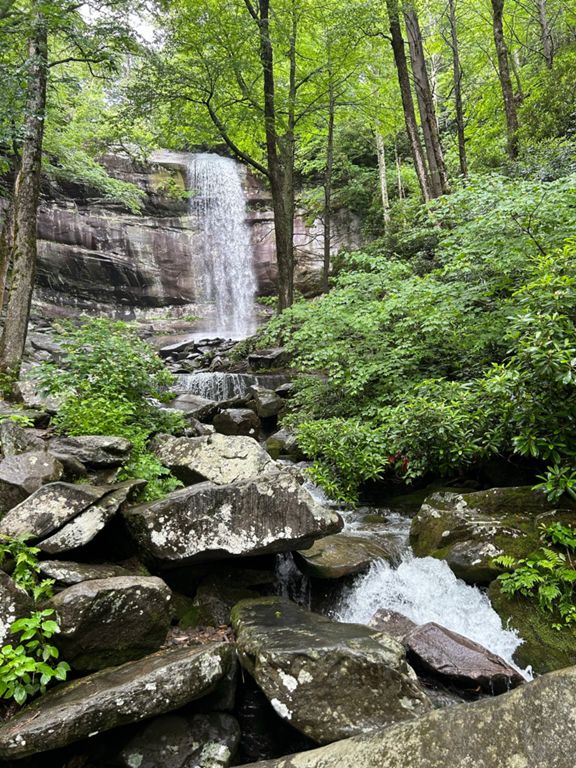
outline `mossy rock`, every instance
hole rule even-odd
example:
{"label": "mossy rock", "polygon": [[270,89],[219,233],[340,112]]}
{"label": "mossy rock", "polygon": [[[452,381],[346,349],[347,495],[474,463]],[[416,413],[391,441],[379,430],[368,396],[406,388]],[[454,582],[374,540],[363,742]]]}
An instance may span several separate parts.
{"label": "mossy rock", "polygon": [[576,665],[576,627],[567,625],[560,629],[556,629],[552,626],[559,618],[552,613],[543,611],[534,600],[520,596],[509,597],[503,593],[499,581],[493,581],[487,591],[492,605],[506,626],[517,630],[524,643],[515,651],[514,658],[518,666],[525,667],[531,665],[534,671],[540,674],[567,667]]}

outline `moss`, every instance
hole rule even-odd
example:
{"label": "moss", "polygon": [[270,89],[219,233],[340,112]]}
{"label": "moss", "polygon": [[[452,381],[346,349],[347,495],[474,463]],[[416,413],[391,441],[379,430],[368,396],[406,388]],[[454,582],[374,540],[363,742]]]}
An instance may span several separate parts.
{"label": "moss", "polygon": [[565,667],[576,665],[576,627],[566,626],[559,630],[553,628],[552,624],[559,619],[554,614],[541,610],[535,601],[519,596],[511,598],[503,594],[499,583],[495,581],[489,586],[488,595],[494,608],[501,618],[504,624],[517,630],[524,641],[514,655],[516,662],[523,667],[531,665],[534,671],[541,674]]}

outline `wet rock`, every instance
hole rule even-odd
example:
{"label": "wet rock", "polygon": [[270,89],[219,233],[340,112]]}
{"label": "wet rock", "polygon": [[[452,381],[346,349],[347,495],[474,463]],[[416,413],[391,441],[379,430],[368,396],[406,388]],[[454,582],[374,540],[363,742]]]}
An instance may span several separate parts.
{"label": "wet rock", "polygon": [[142,657],[159,649],[165,640],[169,628],[171,616],[171,592],[165,583],[157,577],[124,576],[86,581],[67,588],[51,599],[50,604],[57,612],[61,630],[55,641],[63,656],[77,671],[94,671]]}
{"label": "wet rock", "polygon": [[118,760],[118,768],[199,768],[228,768],[232,763],[238,748],[240,737],[240,729],[235,718],[227,714],[214,713],[206,715],[202,714],[188,716],[166,715],[151,722],[121,750]]}
{"label": "wet rock", "polygon": [[[235,574],[226,575],[222,574],[210,576],[203,580],[196,591],[193,602],[199,624],[217,627],[229,624],[232,608],[239,602],[244,599],[259,597],[259,593]],[[266,581],[271,582],[269,573]]]}
{"label": "wet rock", "polygon": [[44,577],[52,579],[58,584],[68,586],[95,579],[106,579],[115,577],[132,575],[129,571],[121,566],[114,564],[90,564],[56,560],[44,560],[39,563],[40,571]]}
{"label": "wet rock", "polygon": [[279,715],[297,729],[317,742],[326,743],[421,715],[429,710],[430,704],[406,661],[404,648],[393,639],[364,626],[332,622],[323,616],[306,611],[285,599],[273,597],[242,601],[232,611],[232,623],[236,632],[240,662],[255,679]]}
{"label": "wet rock", "polygon": [[576,749],[576,731],[574,727],[576,707],[576,667],[543,676],[529,684],[496,698],[487,698],[471,704],[433,711],[414,721],[393,726],[380,731],[349,739],[298,755],[251,764],[245,768],[427,768],[469,768],[573,768]]}
{"label": "wet rock", "polygon": [[469,493],[438,492],[428,497],[413,520],[410,533],[410,540],[415,554],[419,557],[432,556],[445,559],[457,576],[470,583],[487,584],[502,571],[493,562],[494,558],[505,553],[518,557],[525,557],[540,545],[539,536],[539,526],[542,522],[551,523],[557,520],[566,523],[576,523],[576,510],[570,501],[565,509],[558,509],[546,499],[545,495],[528,487],[513,488],[495,488],[491,490]]}
{"label": "wet rock", "polygon": [[207,420],[213,417],[218,409],[218,404],[214,401],[195,395],[186,393],[178,395],[175,399],[170,402],[170,407],[184,413],[185,417],[199,420],[200,421]]}
{"label": "wet rock", "polygon": [[285,408],[285,400],[272,390],[257,386],[251,386],[250,389],[255,405],[257,415],[261,418],[268,418],[276,416]]}
{"label": "wet rock", "polygon": [[0,422],[0,454],[5,457],[18,455],[30,451],[43,451],[47,448],[43,438],[45,431],[22,427],[11,421]]}
{"label": "wet rock", "polygon": [[168,435],[159,435],[155,440],[153,446],[154,452],[161,462],[171,470],[176,477],[186,484],[190,484],[205,480],[222,485],[257,477],[263,473],[274,469],[275,465],[265,450],[253,438],[241,436],[235,437],[219,434],[196,438],[179,438]]}
{"label": "wet rock", "polygon": [[286,457],[298,462],[303,459],[304,455],[298,445],[296,435],[290,430],[283,428],[270,436],[266,441],[266,449],[273,459],[277,459],[281,457]]}
{"label": "wet rock", "polygon": [[93,467],[100,467],[119,466],[127,460],[132,446],[130,442],[124,438],[107,436],[78,436],[74,437],[59,437],[49,440],[49,451],[57,456],[61,454],[72,456],[83,464]]}
{"label": "wet rock", "polygon": [[563,625],[559,630],[553,626],[561,618],[551,613],[540,609],[535,600],[518,595],[511,598],[503,594],[499,582],[493,581],[488,590],[488,595],[494,608],[501,618],[505,626],[517,630],[523,642],[514,652],[514,660],[521,667],[531,666],[535,672],[540,674],[571,666],[576,665],[576,632],[573,625]]}
{"label": "wet rock", "polygon": [[507,691],[525,682],[523,676],[500,657],[492,653],[477,643],[459,634],[434,623],[430,622],[414,629],[406,635],[403,642],[408,651],[410,660],[415,668],[439,677],[458,686],[468,688],[480,688],[486,692],[495,694]]}
{"label": "wet rock", "polygon": [[301,570],[306,574],[313,577],[323,579],[337,579],[359,573],[366,570],[374,560],[383,559],[387,560],[391,557],[389,552],[377,542],[367,537],[353,536],[346,533],[341,533],[335,535],[324,537],[315,542],[309,549],[299,550],[296,554],[296,560]]}
{"label": "wet rock", "polygon": [[33,609],[32,601],[25,591],[18,587],[8,574],[0,570],[0,647],[5,644],[13,641],[14,637],[10,632],[10,627],[14,621],[30,614]]}
{"label": "wet rock", "polygon": [[287,473],[276,472],[262,475],[258,479],[220,486],[207,482],[176,491],[160,500],[126,509],[123,513],[132,535],[145,555],[164,566],[174,566],[235,556],[255,555],[292,550],[309,544],[317,538],[339,531],[343,524],[338,514],[317,504],[297,480]]}
{"label": "wet rock", "polygon": [[47,693],[0,726],[0,759],[16,759],[58,748],[125,724],[136,722],[180,708],[189,702],[204,696],[212,691],[234,663],[234,650],[232,645],[214,643],[198,647],[168,649],[121,666],[104,670],[65,684]]}
{"label": "wet rock", "polygon": [[230,408],[223,410],[214,417],[213,424],[217,432],[226,435],[242,435],[254,437],[258,437],[260,430],[260,420],[256,414],[252,410],[244,408]]}
{"label": "wet rock", "polygon": [[248,355],[248,362],[251,368],[258,370],[266,370],[286,367],[290,362],[290,355],[286,349],[280,347],[262,350],[258,350]]}
{"label": "wet rock", "polygon": [[393,637],[401,643],[405,636],[413,630],[417,628],[417,624],[407,617],[397,612],[384,609],[379,609],[372,617],[369,622],[369,626],[381,632],[383,632]]}
{"label": "wet rock", "polygon": [[42,551],[51,554],[56,554],[77,549],[89,543],[112,519],[124,503],[139,489],[145,485],[145,481],[129,481],[113,486],[109,486],[108,492],[97,502],[92,504],[49,537],[41,541],[38,545]]}
{"label": "wet rock", "polygon": [[63,475],[63,466],[56,458],[45,451],[33,451],[7,457],[0,461],[0,515],[7,513],[44,485],[58,480]]}
{"label": "wet rock", "polygon": [[281,397],[288,398],[292,396],[295,390],[295,385],[293,382],[289,381],[275,388],[275,392]]}

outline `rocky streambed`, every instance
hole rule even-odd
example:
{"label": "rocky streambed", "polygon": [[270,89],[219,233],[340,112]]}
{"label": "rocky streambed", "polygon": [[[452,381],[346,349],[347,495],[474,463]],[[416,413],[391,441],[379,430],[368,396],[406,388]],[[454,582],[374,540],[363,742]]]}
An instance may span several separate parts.
{"label": "rocky streambed", "polygon": [[[498,588],[491,559],[500,552],[527,553],[535,547],[539,521],[575,521],[574,509],[555,507],[528,488],[502,488],[462,493],[429,489],[417,499],[402,499],[359,510],[340,509],[308,483],[292,436],[276,423],[292,390],[288,382],[271,379],[282,351],[263,352],[245,377],[258,377],[268,363],[267,379],[206,380],[214,397],[181,390],[172,405],[187,414],[186,435],[157,435],[153,451],[184,485],[158,502],[134,503],[139,483],[117,481],[117,473],[129,456],[130,444],[113,437],[60,438],[47,429],[50,412],[28,408],[34,429],[5,420],[0,423],[0,536],[28,535],[40,551],[40,572],[55,581],[55,594],[45,605],[55,611],[62,631],[52,639],[71,667],[69,678],[17,712],[6,708],[0,728],[0,765],[53,768],[213,768],[247,764],[281,768],[344,766],[450,766],[572,768],[576,743],[576,639],[572,630],[551,630],[525,602],[505,599]],[[11,622],[31,612],[30,599],[16,586],[9,562],[0,573],[0,640],[8,643]],[[198,353],[196,342],[161,352],[176,370]],[[527,667],[544,674],[531,683]],[[7,417],[11,406],[2,402],[0,410]]]}

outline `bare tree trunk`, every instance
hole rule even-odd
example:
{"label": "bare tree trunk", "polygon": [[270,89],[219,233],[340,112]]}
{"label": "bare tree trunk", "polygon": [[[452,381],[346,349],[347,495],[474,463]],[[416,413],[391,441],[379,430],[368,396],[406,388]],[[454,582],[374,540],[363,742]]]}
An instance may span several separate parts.
{"label": "bare tree trunk", "polygon": [[430,201],[433,196],[431,192],[426,165],[419,136],[410,84],[410,80],[400,22],[398,0],[386,0],[390,26],[391,42],[397,73],[401,96],[406,127],[415,169],[424,201]]}
{"label": "bare tree trunk", "polygon": [[375,135],[377,152],[379,175],[380,187],[383,210],[383,214],[385,229],[387,229],[390,219],[390,206],[387,179],[387,175],[386,160],[384,142],[381,134],[377,129]]}
{"label": "bare tree trunk", "polygon": [[459,45],[457,31],[457,26],[455,0],[449,0],[449,13],[452,57],[454,89],[454,95],[456,118],[460,172],[463,177],[468,176],[468,170],[465,137],[465,124],[462,95],[462,70],[460,62]]}
{"label": "bare tree trunk", "polygon": [[433,97],[426,65],[421,31],[417,15],[413,7],[409,7],[404,11],[414,81],[430,174],[430,183],[432,195],[436,197],[449,192],[449,184],[440,139]]}
{"label": "bare tree trunk", "polygon": [[[331,262],[332,228],[332,183],[334,160],[334,135],[336,102],[331,57],[329,49],[328,56],[329,63],[328,68],[329,83],[328,88],[328,127],[326,153],[326,162],[324,178],[323,236],[323,256],[322,291],[326,294],[329,290],[329,277]],[[327,47],[330,49],[330,42]]]}
{"label": "bare tree trunk", "polygon": [[3,312],[6,297],[8,272],[9,272],[12,249],[13,237],[13,219],[14,209],[13,200],[10,200],[4,212],[0,234],[0,314]]}
{"label": "bare tree trunk", "polygon": [[397,146],[395,143],[395,161],[396,171],[397,185],[398,199],[404,199],[404,190],[402,181],[401,166],[401,161],[398,152]]}
{"label": "bare tree trunk", "polygon": [[492,8],[493,32],[498,64],[499,76],[503,97],[507,134],[507,147],[508,155],[513,159],[517,157],[519,149],[518,140],[518,123],[517,110],[511,80],[508,50],[505,42],[503,28],[503,13],[505,0],[491,0]]}
{"label": "bare tree trunk", "polygon": [[542,50],[545,62],[548,69],[553,69],[554,49],[554,42],[548,18],[547,7],[546,0],[535,0],[538,12],[538,15],[541,32]]}
{"label": "bare tree trunk", "polygon": [[12,268],[9,297],[3,335],[0,344],[0,372],[14,381],[19,374],[25,343],[35,275],[37,253],[36,230],[41,177],[41,163],[46,102],[48,44],[46,22],[39,2],[34,10],[29,48],[26,111],[21,166],[15,184],[12,253]]}

